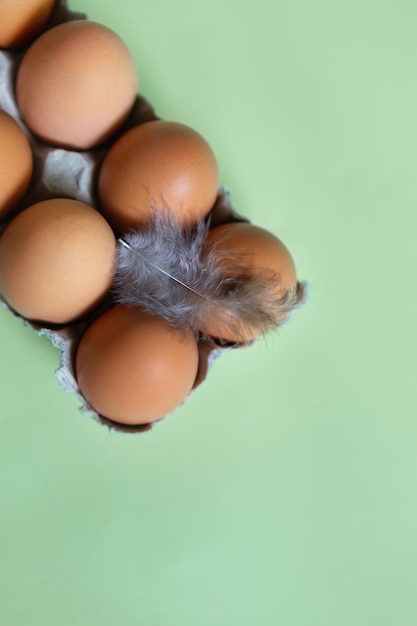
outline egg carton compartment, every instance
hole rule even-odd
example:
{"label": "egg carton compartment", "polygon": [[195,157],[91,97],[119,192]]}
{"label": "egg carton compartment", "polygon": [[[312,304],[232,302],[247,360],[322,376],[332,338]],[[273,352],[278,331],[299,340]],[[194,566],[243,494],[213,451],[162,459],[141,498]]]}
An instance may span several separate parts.
{"label": "egg carton compartment", "polygon": [[[114,142],[131,128],[143,123],[159,119],[150,103],[142,95],[137,95],[134,105],[127,119],[110,140],[98,148],[86,151],[69,150],[48,145],[36,137],[27,126],[21,116],[15,98],[14,88],[17,70],[27,47],[18,51],[0,50],[0,107],[17,121],[29,139],[33,155],[33,174],[29,188],[21,204],[0,223],[0,235],[15,216],[29,206],[40,201],[60,197],[78,200],[99,209],[97,193],[97,177],[103,159]],[[60,350],[60,364],[55,374],[63,390],[76,394],[81,403],[81,411],[89,414],[99,422],[113,429],[125,432],[142,432],[151,428],[152,424],[133,426],[117,423],[99,414],[88,403],[79,389],[75,373],[75,356],[80,341],[85,331],[96,318],[115,305],[113,294],[109,292],[102,302],[86,316],[65,326],[45,325],[26,319],[11,309],[0,293],[0,298],[11,313],[25,320],[25,324],[39,335],[46,335],[55,347]],[[204,381],[214,360],[228,350],[248,344],[226,344],[201,336],[198,342],[199,362],[197,377],[191,393]],[[245,218],[237,214],[232,205],[229,193],[224,189],[220,189],[216,202],[210,214],[211,226],[237,221],[248,222]],[[43,32],[63,22],[88,18],[85,14],[73,12],[68,8],[66,0],[60,0],[56,4],[52,15]]]}

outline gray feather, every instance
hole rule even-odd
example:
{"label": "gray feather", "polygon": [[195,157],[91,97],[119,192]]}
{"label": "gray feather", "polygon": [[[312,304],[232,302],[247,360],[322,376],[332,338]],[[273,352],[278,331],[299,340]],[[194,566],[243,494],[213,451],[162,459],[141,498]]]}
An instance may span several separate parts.
{"label": "gray feather", "polygon": [[155,211],[152,217],[138,231],[128,233],[119,241],[113,290],[118,302],[143,308],[152,314],[162,316],[174,327],[183,329],[191,327],[204,334],[209,317],[224,312],[228,314],[225,322],[235,335],[242,323],[252,325],[261,334],[277,326],[293,309],[300,302],[302,293],[301,285],[293,292],[282,294],[279,276],[275,274],[255,276],[245,266],[245,258],[237,258],[213,247],[205,245],[209,224],[202,219],[195,228],[184,228],[166,208],[164,211]]}

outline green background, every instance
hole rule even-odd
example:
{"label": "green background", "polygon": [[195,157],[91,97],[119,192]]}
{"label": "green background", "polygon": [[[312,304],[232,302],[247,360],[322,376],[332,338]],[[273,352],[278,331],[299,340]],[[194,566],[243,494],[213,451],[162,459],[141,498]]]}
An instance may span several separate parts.
{"label": "green background", "polygon": [[175,414],[141,436],[112,433],[78,411],[79,400],[61,390],[53,375],[59,352],[0,308],[0,500],[0,623],[6,626],[215,626],[414,626],[417,622],[417,508],[416,289],[416,97],[416,6],[414,1],[320,0],[192,1],[72,0],[70,6],[111,27],[125,39],[137,62],[140,90],[153,104],[160,116],[192,125],[208,139],[218,157],[222,182],[230,189],[235,209],[281,237],[294,255],[300,279],[310,282],[310,300],[280,333],[246,350],[229,353],[216,362],[206,382]]}

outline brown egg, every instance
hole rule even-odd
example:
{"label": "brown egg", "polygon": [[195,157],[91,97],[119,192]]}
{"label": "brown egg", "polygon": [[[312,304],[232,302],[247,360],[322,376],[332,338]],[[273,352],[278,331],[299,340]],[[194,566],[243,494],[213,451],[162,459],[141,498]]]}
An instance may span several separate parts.
{"label": "brown egg", "polygon": [[[219,256],[219,262],[225,278],[237,277],[236,282],[255,279],[254,290],[259,291],[264,301],[259,303],[265,307],[274,325],[281,323],[286,317],[286,312],[282,310],[279,300],[289,294],[295,294],[297,282],[295,265],[289,251],[281,241],[267,230],[247,223],[231,223],[212,228],[208,234],[207,247],[215,249]],[[271,328],[247,322],[234,316],[216,305],[208,306],[208,315],[201,329],[205,334],[230,342],[246,342],[254,339]],[[252,298],[249,294],[246,306],[247,311],[252,304]]]}
{"label": "brown egg", "polygon": [[55,0],[0,0],[0,12],[1,16],[0,25],[0,48],[10,49],[22,47],[28,43],[42,30],[49,18],[55,5]]}
{"label": "brown egg", "polygon": [[184,224],[195,224],[200,218],[205,217],[212,207],[217,195],[219,182],[217,165],[212,150],[204,139],[193,129],[178,123],[158,120],[139,125],[122,136],[112,147],[104,160],[99,176],[99,196],[103,212],[114,228],[120,232],[127,232],[132,229],[136,229],[151,215],[154,208],[161,209],[168,206]]}
{"label": "brown egg", "polygon": [[136,73],[133,60],[123,41],[112,31],[104,26],[90,21],[77,20],[59,25],[45,32],[32,45],[23,58],[17,74],[16,93],[19,108],[26,122],[33,132],[48,143],[78,149],[89,149],[102,143],[111,136],[127,117],[135,100],[137,86]]}
{"label": "brown egg", "polygon": [[115,238],[109,225],[95,209],[81,202],[67,199],[56,199],[40,202],[24,210],[7,227],[0,240],[0,292],[12,308],[26,318],[51,323],[67,323],[85,314],[99,302],[108,291],[112,277],[113,263],[115,252]]}
{"label": "brown egg", "polygon": [[32,154],[29,142],[24,132],[15,120],[4,111],[0,109],[0,220],[5,217],[8,213],[15,209],[24,196],[28,188],[32,176],[33,162]]}
{"label": "brown egg", "polygon": [[97,319],[88,329],[81,340],[76,357],[76,375],[79,386],[85,398],[97,412],[111,420],[125,424],[145,424],[160,419],[180,405],[189,393],[194,383],[198,367],[198,349],[193,333],[175,330],[162,318],[147,314],[139,308],[120,305],[111,309]]}

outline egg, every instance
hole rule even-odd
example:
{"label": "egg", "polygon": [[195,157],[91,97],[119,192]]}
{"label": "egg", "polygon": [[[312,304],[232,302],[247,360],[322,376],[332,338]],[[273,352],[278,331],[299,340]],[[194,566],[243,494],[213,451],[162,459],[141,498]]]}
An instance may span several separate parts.
{"label": "egg", "polygon": [[31,148],[28,140],[24,132],[16,121],[4,111],[0,109],[0,220],[17,207],[19,203],[23,198],[27,190],[30,183],[33,167],[33,160]]}
{"label": "egg", "polygon": [[92,323],[82,338],[76,356],[76,377],[82,393],[90,405],[101,415],[111,420],[124,424],[134,425],[150,423],[163,417],[180,405],[190,392],[196,378],[198,367],[198,353],[197,344],[192,332],[174,330],[164,319],[149,314],[137,307],[119,305],[109,310]]}
{"label": "egg", "polygon": [[99,174],[98,187],[100,202],[103,213],[116,230],[122,233],[137,228],[150,217],[155,209],[163,210],[168,207],[181,222],[188,225],[193,225],[200,219],[206,216],[214,204],[218,191],[219,179],[216,159],[209,145],[201,135],[187,126],[175,122],[156,120],[135,127],[121,137],[111,148],[105,158]]}
{"label": "egg", "polygon": [[61,24],[44,32],[30,47],[23,58],[18,70],[16,85],[17,102],[26,123],[35,134],[48,143],[75,149],[88,149],[103,143],[121,126],[131,110],[136,97],[137,82],[134,62],[125,44],[114,32],[101,24],[84,20],[77,20]]}
{"label": "egg", "polygon": [[[288,249],[277,237],[267,230],[251,224],[234,222],[212,228],[207,235],[206,248],[218,256],[218,263],[222,271],[223,279],[230,282],[228,289],[237,294],[241,285],[249,284],[250,288],[246,291],[247,299],[239,304],[235,311],[243,311],[241,318],[233,310],[229,311],[216,304],[208,305],[206,318],[200,328],[203,333],[227,342],[249,342],[286,320],[288,312],[286,298],[290,298],[290,302],[296,303],[297,280],[294,262]],[[248,321],[251,308],[256,308],[252,322]]]}
{"label": "egg", "polygon": [[0,292],[11,307],[23,317],[33,320],[60,324],[67,323],[84,315],[99,303],[109,289],[112,278],[115,252],[115,238],[109,225],[95,209],[81,202],[68,199],[53,199],[40,202],[27,208],[10,223],[0,239]]}
{"label": "egg", "polygon": [[9,49],[22,47],[28,43],[42,30],[49,18],[55,5],[55,0],[0,0],[0,12],[1,16],[0,27],[0,48]]}

